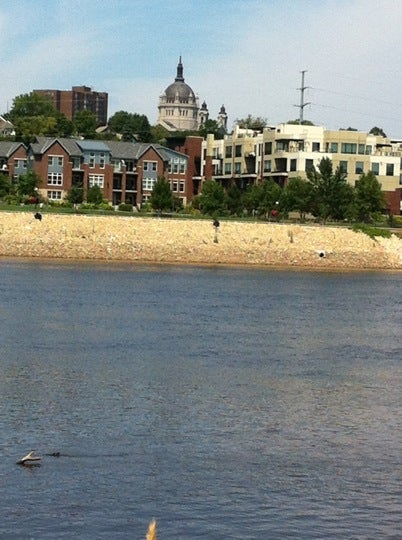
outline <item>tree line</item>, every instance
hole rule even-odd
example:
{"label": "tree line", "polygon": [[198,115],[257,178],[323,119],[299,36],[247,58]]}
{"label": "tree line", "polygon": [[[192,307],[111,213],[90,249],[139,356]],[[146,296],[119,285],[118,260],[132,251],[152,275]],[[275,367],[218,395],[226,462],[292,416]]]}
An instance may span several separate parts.
{"label": "tree line", "polygon": [[192,205],[199,209],[202,214],[213,216],[240,216],[247,215],[268,219],[282,216],[286,217],[290,212],[297,212],[302,221],[309,214],[322,221],[354,221],[370,223],[376,221],[386,210],[386,200],[379,181],[372,171],[361,175],[355,187],[351,186],[347,181],[347,175],[339,166],[334,170],[332,160],[323,157],[317,168],[313,167],[307,173],[307,179],[299,177],[291,178],[283,189],[271,179],[260,184],[250,186],[244,193],[234,184],[225,190],[219,182],[211,180],[204,183],[201,194],[193,199]]}

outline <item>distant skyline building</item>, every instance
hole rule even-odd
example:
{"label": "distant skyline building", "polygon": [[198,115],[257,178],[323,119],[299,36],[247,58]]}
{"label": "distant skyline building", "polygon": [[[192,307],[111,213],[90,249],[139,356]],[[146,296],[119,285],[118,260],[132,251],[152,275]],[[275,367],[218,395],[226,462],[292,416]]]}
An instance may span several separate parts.
{"label": "distant skyline building", "polygon": [[[185,81],[183,74],[183,68],[182,59],[180,55],[176,75],[174,82],[168,86],[159,98],[157,123],[172,132],[177,131],[197,131],[202,127],[209,118],[209,113],[207,105],[204,100],[200,107],[198,95],[193,90]],[[227,114],[223,104],[217,119],[218,124],[226,131],[227,125]]]}
{"label": "distant skyline building", "polygon": [[84,110],[88,110],[94,114],[98,126],[102,126],[107,124],[108,116],[108,93],[104,92],[97,92],[86,86],[73,86],[71,90],[44,89],[34,90],[34,92],[46,97],[50,98],[55,108],[70,120],[73,120],[77,112]]}
{"label": "distant skyline building", "polygon": [[161,125],[170,131],[198,130],[201,125],[207,120],[209,115],[207,106],[205,101],[200,108],[198,97],[190,86],[186,84],[183,74],[183,64],[180,56],[178,64],[176,77],[173,83],[169,85],[161,95],[159,99],[158,110],[159,111],[157,123]]}

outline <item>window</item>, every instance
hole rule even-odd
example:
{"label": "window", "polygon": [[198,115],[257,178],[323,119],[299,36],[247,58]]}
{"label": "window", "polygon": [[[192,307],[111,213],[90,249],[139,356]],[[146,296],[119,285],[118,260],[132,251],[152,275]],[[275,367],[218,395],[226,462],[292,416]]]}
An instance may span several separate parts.
{"label": "window", "polygon": [[271,160],[264,160],[264,172],[271,172]]}
{"label": "window", "polygon": [[100,188],[103,188],[104,186],[104,175],[89,174],[89,186],[90,188],[96,185]]}
{"label": "window", "polygon": [[288,141],[278,141],[276,145],[276,150],[279,151],[284,151],[288,152],[289,150],[289,145]]}
{"label": "window", "polygon": [[226,146],[225,149],[225,157],[227,158],[231,158],[232,156],[232,146]]}
{"label": "window", "polygon": [[340,171],[346,174],[347,174],[348,166],[348,162],[346,161],[340,161],[339,165]]}
{"label": "window", "polygon": [[355,143],[342,143],[341,146],[341,153],[352,154],[356,154],[357,148],[357,144]]}
{"label": "window", "polygon": [[231,163],[225,163],[225,174],[231,174],[232,170]]}
{"label": "window", "polygon": [[319,152],[320,150],[320,143],[318,142],[313,142],[312,145],[312,151],[315,152]]}
{"label": "window", "polygon": [[63,156],[53,156],[49,155],[48,158],[48,166],[52,167],[53,166],[63,167]]}
{"label": "window", "polygon": [[173,192],[178,192],[178,181],[173,181],[173,189],[172,187]]}
{"label": "window", "polygon": [[363,144],[359,144],[358,147],[358,152],[359,154],[363,154],[364,156],[365,152],[365,145]]}
{"label": "window", "polygon": [[295,159],[291,159],[290,162],[290,171],[294,172],[294,171],[298,170],[296,169],[297,165],[297,160]]}
{"label": "window", "polygon": [[62,192],[60,191],[47,191],[47,198],[50,200],[61,200],[62,196]]}
{"label": "window", "polygon": [[14,160],[15,166],[15,168],[25,168],[27,167],[27,163],[26,159],[16,159]]}
{"label": "window", "polygon": [[100,163],[100,168],[104,169],[105,167],[105,155],[106,154],[102,153],[100,155],[99,165]]}
{"label": "window", "polygon": [[269,155],[272,154],[272,142],[266,142],[264,146],[264,153],[265,155]]}
{"label": "window", "polygon": [[305,170],[306,172],[311,171],[314,169],[314,163],[313,159],[306,159],[305,162]]}
{"label": "window", "polygon": [[241,164],[240,162],[236,162],[235,165],[235,171],[234,169],[235,174],[241,174]]}
{"label": "window", "polygon": [[364,170],[364,163],[359,161],[355,163],[355,173],[358,174],[363,174]]}
{"label": "window", "polygon": [[394,174],[394,164],[390,163],[387,163],[386,166],[386,175],[389,176],[393,176]]}
{"label": "window", "polygon": [[62,185],[63,181],[63,174],[61,173],[48,173],[47,180],[48,185]]}
{"label": "window", "polygon": [[180,165],[179,173],[182,174],[186,173],[185,172],[185,162],[181,160]]}
{"label": "window", "polygon": [[235,148],[235,157],[241,157],[242,155],[242,146],[240,145],[236,145]]}
{"label": "window", "polygon": [[377,162],[375,162],[371,164],[371,171],[372,171],[374,175],[378,176],[379,174],[379,163]]}
{"label": "window", "polygon": [[370,155],[372,152],[372,145],[366,145],[366,152],[365,150],[366,155]]}
{"label": "window", "polygon": [[95,155],[92,151],[90,154],[89,163],[89,168],[94,168],[95,166]]}
{"label": "window", "polygon": [[144,178],[142,182],[142,187],[143,191],[152,191],[154,186],[156,182],[156,179],[154,178]]}
{"label": "window", "polygon": [[[152,161],[144,161],[144,171],[157,171],[157,162]],[[177,164],[175,164],[176,169],[177,168]],[[176,159],[175,160],[176,162]]]}
{"label": "window", "polygon": [[182,194],[185,190],[185,184],[182,180],[180,183],[180,191]]}
{"label": "window", "polygon": [[330,152],[333,153],[337,153],[338,151],[338,143],[334,142],[331,143]]}

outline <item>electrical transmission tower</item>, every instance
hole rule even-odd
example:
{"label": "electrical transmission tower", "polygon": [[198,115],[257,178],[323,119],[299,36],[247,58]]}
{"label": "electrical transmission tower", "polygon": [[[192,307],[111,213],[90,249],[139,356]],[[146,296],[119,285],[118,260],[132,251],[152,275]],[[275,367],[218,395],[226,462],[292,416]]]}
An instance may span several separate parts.
{"label": "electrical transmission tower", "polygon": [[297,89],[300,90],[300,105],[296,105],[294,106],[299,108],[299,124],[303,124],[303,120],[304,110],[305,107],[311,103],[309,102],[305,102],[304,100],[304,96],[305,90],[310,87],[305,86],[304,82],[306,70],[302,70],[304,71],[301,71],[302,76],[301,81],[301,87]]}

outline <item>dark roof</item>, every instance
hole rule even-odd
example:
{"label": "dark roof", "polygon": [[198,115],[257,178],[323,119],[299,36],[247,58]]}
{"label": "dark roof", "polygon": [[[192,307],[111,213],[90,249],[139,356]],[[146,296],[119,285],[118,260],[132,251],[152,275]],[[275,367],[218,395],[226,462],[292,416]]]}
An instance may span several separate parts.
{"label": "dark roof", "polygon": [[21,145],[22,147],[26,148],[23,143],[19,142],[7,141],[0,141],[0,156],[8,157],[12,155]]}
{"label": "dark roof", "polygon": [[34,154],[42,154],[46,152],[51,146],[57,142],[64,147],[64,148],[69,155],[78,156],[82,155],[81,149],[77,145],[78,140],[66,138],[40,137],[36,137],[36,141],[30,145],[30,147]]}
{"label": "dark roof", "polygon": [[[63,146],[68,154],[74,156],[82,156],[82,150],[98,150],[110,153],[112,158],[126,160],[138,160],[148,149],[153,148],[161,157],[164,161],[168,161],[172,155],[183,157],[188,157],[186,155],[165,147],[159,144],[117,141],[108,141],[84,140],[64,138],[37,137],[35,142],[30,145],[30,148],[34,154],[43,154],[53,145],[57,143]],[[4,144],[12,145],[16,145],[16,148],[23,143],[10,143],[5,141],[0,143],[0,154]]]}
{"label": "dark roof", "polygon": [[138,143],[127,142],[123,141],[105,141],[105,143],[108,147],[110,151],[113,158],[122,159],[136,159],[137,149]]}

